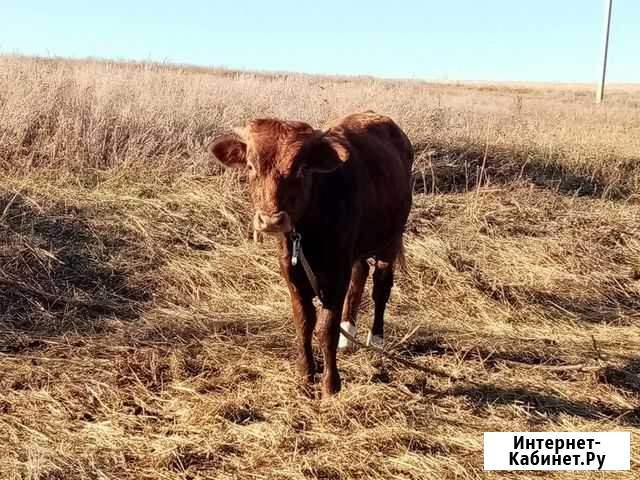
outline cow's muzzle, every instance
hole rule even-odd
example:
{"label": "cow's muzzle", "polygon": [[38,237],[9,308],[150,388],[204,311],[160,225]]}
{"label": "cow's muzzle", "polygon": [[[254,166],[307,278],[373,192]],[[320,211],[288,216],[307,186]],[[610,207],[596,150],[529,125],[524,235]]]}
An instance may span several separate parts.
{"label": "cow's muzzle", "polygon": [[254,229],[257,231],[267,233],[286,233],[292,230],[290,217],[287,212],[281,211],[275,214],[271,215],[258,211],[254,217]]}

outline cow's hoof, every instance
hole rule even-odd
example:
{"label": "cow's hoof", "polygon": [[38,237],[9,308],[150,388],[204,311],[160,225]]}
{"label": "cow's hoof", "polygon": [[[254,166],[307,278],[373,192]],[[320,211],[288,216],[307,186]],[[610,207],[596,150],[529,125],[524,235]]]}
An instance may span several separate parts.
{"label": "cow's hoof", "polygon": [[[352,349],[354,345],[352,341],[350,340],[341,332],[339,338],[338,348],[341,350],[347,350]],[[346,331],[350,336],[355,338],[357,329],[355,324],[353,324],[350,322],[340,322],[340,329]]]}
{"label": "cow's hoof", "polygon": [[339,375],[334,375],[330,377],[324,376],[322,384],[322,397],[325,398],[330,397],[338,393],[341,389],[341,381]]}
{"label": "cow's hoof", "polygon": [[298,377],[301,383],[305,384],[309,384],[314,383],[315,379],[315,363],[312,358],[308,358],[303,355],[299,355],[296,364]]}
{"label": "cow's hoof", "polygon": [[366,344],[367,346],[371,346],[375,348],[382,349],[384,348],[384,337],[380,336],[374,334],[370,331],[367,338]]}

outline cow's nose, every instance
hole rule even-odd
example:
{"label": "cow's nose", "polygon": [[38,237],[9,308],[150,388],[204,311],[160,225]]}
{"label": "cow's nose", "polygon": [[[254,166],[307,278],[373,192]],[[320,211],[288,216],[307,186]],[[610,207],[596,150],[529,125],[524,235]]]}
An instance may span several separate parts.
{"label": "cow's nose", "polygon": [[257,211],[254,220],[254,228],[259,231],[268,232],[285,232],[291,229],[288,213],[281,211],[272,215]]}

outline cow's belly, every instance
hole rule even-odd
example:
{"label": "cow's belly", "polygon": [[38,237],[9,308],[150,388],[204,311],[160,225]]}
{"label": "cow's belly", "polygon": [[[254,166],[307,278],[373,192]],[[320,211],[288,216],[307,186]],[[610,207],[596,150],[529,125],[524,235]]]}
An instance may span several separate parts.
{"label": "cow's belly", "polygon": [[359,258],[367,258],[381,255],[387,249],[391,247],[404,230],[411,203],[410,195],[403,197],[394,194],[392,198],[385,201],[377,200],[371,201],[367,207],[363,209],[359,231],[356,242],[355,255]]}

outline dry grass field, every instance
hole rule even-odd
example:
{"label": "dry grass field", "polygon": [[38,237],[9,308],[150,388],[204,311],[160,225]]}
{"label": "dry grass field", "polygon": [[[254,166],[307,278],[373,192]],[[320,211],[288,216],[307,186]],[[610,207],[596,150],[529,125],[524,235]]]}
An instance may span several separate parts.
{"label": "dry grass field", "polygon": [[[463,84],[238,72],[171,66],[2,56],[0,60],[0,479],[360,479],[444,479],[503,478],[499,472],[482,472],[482,431],[632,431],[631,473],[585,472],[580,478],[637,478],[640,464],[640,87],[610,87],[605,105],[593,106],[591,88],[582,86]],[[252,242],[248,228],[251,214],[242,177],[210,165],[203,146],[216,135],[253,117],[273,116],[304,120],[317,126],[334,117],[367,108],[390,115],[406,130],[417,150],[414,205],[406,237],[408,270],[399,274],[390,301],[386,338],[390,350],[426,368],[413,369],[363,350],[339,356],[344,390],[332,399],[309,398],[296,385],[293,364],[293,331],[286,287],[278,276],[273,244]],[[519,472],[507,478],[578,478],[570,472]],[[371,301],[364,301],[359,330],[362,339],[372,316]]]}

